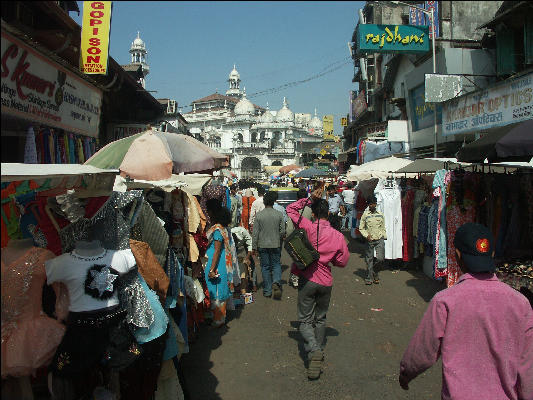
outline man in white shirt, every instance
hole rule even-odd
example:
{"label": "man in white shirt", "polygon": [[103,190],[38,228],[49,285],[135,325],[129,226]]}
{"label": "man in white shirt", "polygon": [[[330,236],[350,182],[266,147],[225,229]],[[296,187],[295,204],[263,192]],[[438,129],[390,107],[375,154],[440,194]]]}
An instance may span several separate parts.
{"label": "man in white shirt", "polygon": [[258,194],[258,196],[254,202],[252,204],[250,211],[249,221],[250,231],[253,231],[253,225],[255,221],[255,217],[258,212],[264,210],[265,206],[263,201],[263,197],[265,193],[265,190],[263,186],[259,186],[257,190]]}
{"label": "man in white shirt", "polygon": [[343,189],[342,195],[344,202],[346,212],[344,216],[341,224],[341,228],[346,229],[350,229],[350,220],[352,217],[352,213],[354,208],[355,198],[355,192],[351,183],[347,183],[344,190]]}

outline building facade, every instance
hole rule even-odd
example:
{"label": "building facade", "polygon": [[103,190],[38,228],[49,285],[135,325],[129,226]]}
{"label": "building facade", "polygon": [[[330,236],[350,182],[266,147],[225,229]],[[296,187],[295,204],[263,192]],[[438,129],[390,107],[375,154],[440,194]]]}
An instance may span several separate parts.
{"label": "building facade", "polygon": [[315,116],[305,113],[295,113],[290,109],[288,101],[284,98],[280,109],[276,111],[270,109],[269,104],[264,108],[254,104],[247,98],[245,88],[241,89],[240,75],[234,66],[228,77],[229,87],[225,95],[215,93],[192,102],[192,111],[183,115],[188,123],[189,130],[193,135],[221,153],[231,156],[231,166],[240,178],[263,176],[264,166],[299,164],[305,154],[313,153],[316,146],[323,141],[323,125],[315,110]]}
{"label": "building facade", "polygon": [[[433,58],[431,48],[431,33],[426,39],[429,44],[429,51],[418,54],[399,51],[387,52],[373,52],[363,51],[359,48],[357,32],[362,24],[401,25],[415,26],[430,25],[429,18],[412,7],[391,2],[368,2],[359,13],[359,18],[352,37],[352,55],[354,62],[354,77],[352,81],[359,86],[351,92],[349,123],[344,132],[344,152],[340,161],[344,161],[345,166],[368,161],[391,153],[416,158],[433,156],[435,136],[437,143],[437,156],[442,157],[453,157],[463,143],[475,140],[483,131],[460,132],[451,135],[443,127],[443,111],[449,98],[436,102],[426,101],[426,74],[433,74]],[[426,1],[421,3],[409,2],[427,10],[435,9],[436,74],[444,76],[441,82],[453,77],[455,91],[453,96],[458,98],[467,94],[489,88],[497,83],[531,67],[531,35],[531,23],[524,16],[531,15],[531,8],[523,2]],[[388,148],[390,153],[380,151],[361,158],[360,146],[362,142],[372,142],[370,146]],[[515,18],[511,18],[507,25],[502,24],[503,19],[509,19],[509,10],[514,10]],[[521,13],[523,23],[515,22]],[[435,125],[435,112],[438,120]]]}

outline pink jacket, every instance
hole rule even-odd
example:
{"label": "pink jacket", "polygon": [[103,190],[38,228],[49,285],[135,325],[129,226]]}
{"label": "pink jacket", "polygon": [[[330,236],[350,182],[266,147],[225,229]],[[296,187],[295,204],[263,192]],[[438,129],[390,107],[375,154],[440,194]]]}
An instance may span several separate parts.
{"label": "pink jacket", "polygon": [[494,400],[498,399],[533,400],[533,311],[527,299],[517,291],[502,283],[494,274],[466,274],[461,276],[455,285],[436,294],[432,300],[404,355],[400,365],[400,372],[410,380],[422,373],[437,361],[442,355],[443,373],[442,400]]}
{"label": "pink jacket", "polygon": [[[315,283],[325,286],[332,286],[333,280],[329,263],[339,267],[345,267],[348,262],[350,254],[343,234],[331,227],[330,223],[325,220],[321,220],[313,222],[306,218],[302,217],[299,227],[305,230],[308,238],[313,246],[317,246],[317,224],[319,224],[318,231],[318,251],[320,255],[319,260],[304,270],[300,270],[293,264],[291,272]],[[296,229],[300,215],[299,211],[304,208],[308,200],[304,198],[288,205],[286,209],[288,215],[294,223]]]}

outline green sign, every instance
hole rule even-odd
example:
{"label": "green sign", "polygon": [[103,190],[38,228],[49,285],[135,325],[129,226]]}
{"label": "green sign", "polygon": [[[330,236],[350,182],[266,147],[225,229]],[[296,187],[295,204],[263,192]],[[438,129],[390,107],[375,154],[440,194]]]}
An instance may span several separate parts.
{"label": "green sign", "polygon": [[430,50],[429,26],[394,25],[359,24],[357,30],[357,37],[356,41],[357,51],[361,53],[424,53]]}

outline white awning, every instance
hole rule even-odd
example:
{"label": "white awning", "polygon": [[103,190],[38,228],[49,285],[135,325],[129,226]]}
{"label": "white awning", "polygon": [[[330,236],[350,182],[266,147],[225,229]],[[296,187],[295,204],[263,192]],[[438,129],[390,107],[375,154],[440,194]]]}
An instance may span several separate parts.
{"label": "white awning", "polygon": [[115,175],[119,173],[118,169],[109,170],[97,168],[91,165],[73,164],[35,164],[13,163],[1,163],[1,182],[6,182],[30,180],[67,177],[86,175],[104,174],[111,175]]}

